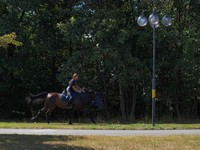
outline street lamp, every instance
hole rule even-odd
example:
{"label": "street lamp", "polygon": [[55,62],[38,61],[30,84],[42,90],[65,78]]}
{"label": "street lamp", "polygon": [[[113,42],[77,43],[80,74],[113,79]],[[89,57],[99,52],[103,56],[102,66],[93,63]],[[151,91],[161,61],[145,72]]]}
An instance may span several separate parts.
{"label": "street lamp", "polygon": [[[156,98],[155,100],[156,96],[156,87],[155,70],[155,65],[156,67],[155,58],[155,30],[158,26],[159,28],[159,17],[156,11],[154,9],[153,12],[149,17],[148,20],[150,24],[150,25],[153,29],[153,59],[152,76],[152,126],[155,126],[155,108]],[[144,12],[138,17],[137,22],[139,26],[143,27],[147,25],[147,19],[144,14]],[[166,15],[162,18],[162,24],[165,26],[170,26],[172,24],[172,20],[170,16]]]}

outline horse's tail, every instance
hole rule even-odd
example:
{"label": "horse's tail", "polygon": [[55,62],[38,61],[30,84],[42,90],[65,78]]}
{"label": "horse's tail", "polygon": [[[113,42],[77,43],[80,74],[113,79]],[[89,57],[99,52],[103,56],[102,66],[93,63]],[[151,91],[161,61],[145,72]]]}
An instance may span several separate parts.
{"label": "horse's tail", "polygon": [[41,101],[45,101],[43,100],[47,97],[48,93],[49,92],[43,92],[41,93],[40,93],[36,95],[30,94],[31,101],[32,100],[41,99]]}

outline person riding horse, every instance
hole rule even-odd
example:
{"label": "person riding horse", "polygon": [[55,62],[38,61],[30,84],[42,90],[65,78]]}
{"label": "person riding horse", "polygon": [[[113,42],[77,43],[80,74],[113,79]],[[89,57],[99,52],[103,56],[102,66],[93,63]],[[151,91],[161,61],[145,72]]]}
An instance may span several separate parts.
{"label": "person riding horse", "polygon": [[85,91],[81,89],[78,85],[78,81],[79,77],[77,73],[74,73],[71,80],[69,81],[67,89],[62,93],[63,95],[63,99],[70,101],[72,101],[75,97],[82,92],[83,92]]}
{"label": "person riding horse", "polygon": [[[43,113],[45,113],[46,119],[46,120],[49,124],[50,122],[49,118],[52,111],[57,107],[65,110],[70,109],[71,109],[71,113],[69,116],[69,124],[72,124],[72,119],[75,112],[79,111],[88,110],[87,112],[88,116],[93,123],[95,123],[93,116],[96,112],[104,116],[103,109],[103,104],[100,98],[99,94],[91,90],[85,89],[81,89],[78,85],[78,74],[74,73],[70,81],[67,90],[67,92],[63,92],[62,94],[55,92],[47,93],[49,92],[43,92],[35,95],[31,94],[27,97],[26,98],[26,102],[29,104],[34,104],[36,101],[41,103],[44,102],[44,107],[38,111],[38,112],[35,116],[31,118],[32,121],[36,120]],[[69,100],[70,97],[70,102]]]}

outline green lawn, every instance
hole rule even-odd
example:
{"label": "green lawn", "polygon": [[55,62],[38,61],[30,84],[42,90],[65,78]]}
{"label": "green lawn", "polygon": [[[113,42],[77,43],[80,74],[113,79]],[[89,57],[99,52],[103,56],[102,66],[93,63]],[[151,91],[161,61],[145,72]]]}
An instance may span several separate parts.
{"label": "green lawn", "polygon": [[70,150],[126,150],[180,150],[200,150],[200,136],[195,135],[191,135],[163,136],[155,136],[151,137],[145,136],[114,137],[104,136],[46,136],[24,135],[0,135],[0,149],[12,149],[16,150],[27,149],[34,149],[38,150],[43,149],[56,149],[63,150],[61,149]]}
{"label": "green lawn", "polygon": [[69,125],[66,123],[53,123],[49,124],[45,123],[36,123],[18,122],[0,122],[0,128],[14,128],[37,129],[104,129],[123,130],[138,130],[142,129],[147,130],[154,129],[156,130],[161,129],[165,130],[172,129],[200,129],[200,124],[156,124],[155,128],[154,126],[153,128],[151,124],[144,124],[140,123],[136,124],[128,124],[102,123],[95,124],[89,123],[74,123],[73,125]]}

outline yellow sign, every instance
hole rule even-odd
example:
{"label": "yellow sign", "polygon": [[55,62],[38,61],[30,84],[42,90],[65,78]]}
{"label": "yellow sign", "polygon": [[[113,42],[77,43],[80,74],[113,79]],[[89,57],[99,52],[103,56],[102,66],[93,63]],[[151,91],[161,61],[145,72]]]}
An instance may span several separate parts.
{"label": "yellow sign", "polygon": [[152,89],[152,98],[155,98],[156,96],[156,90],[154,89]]}

